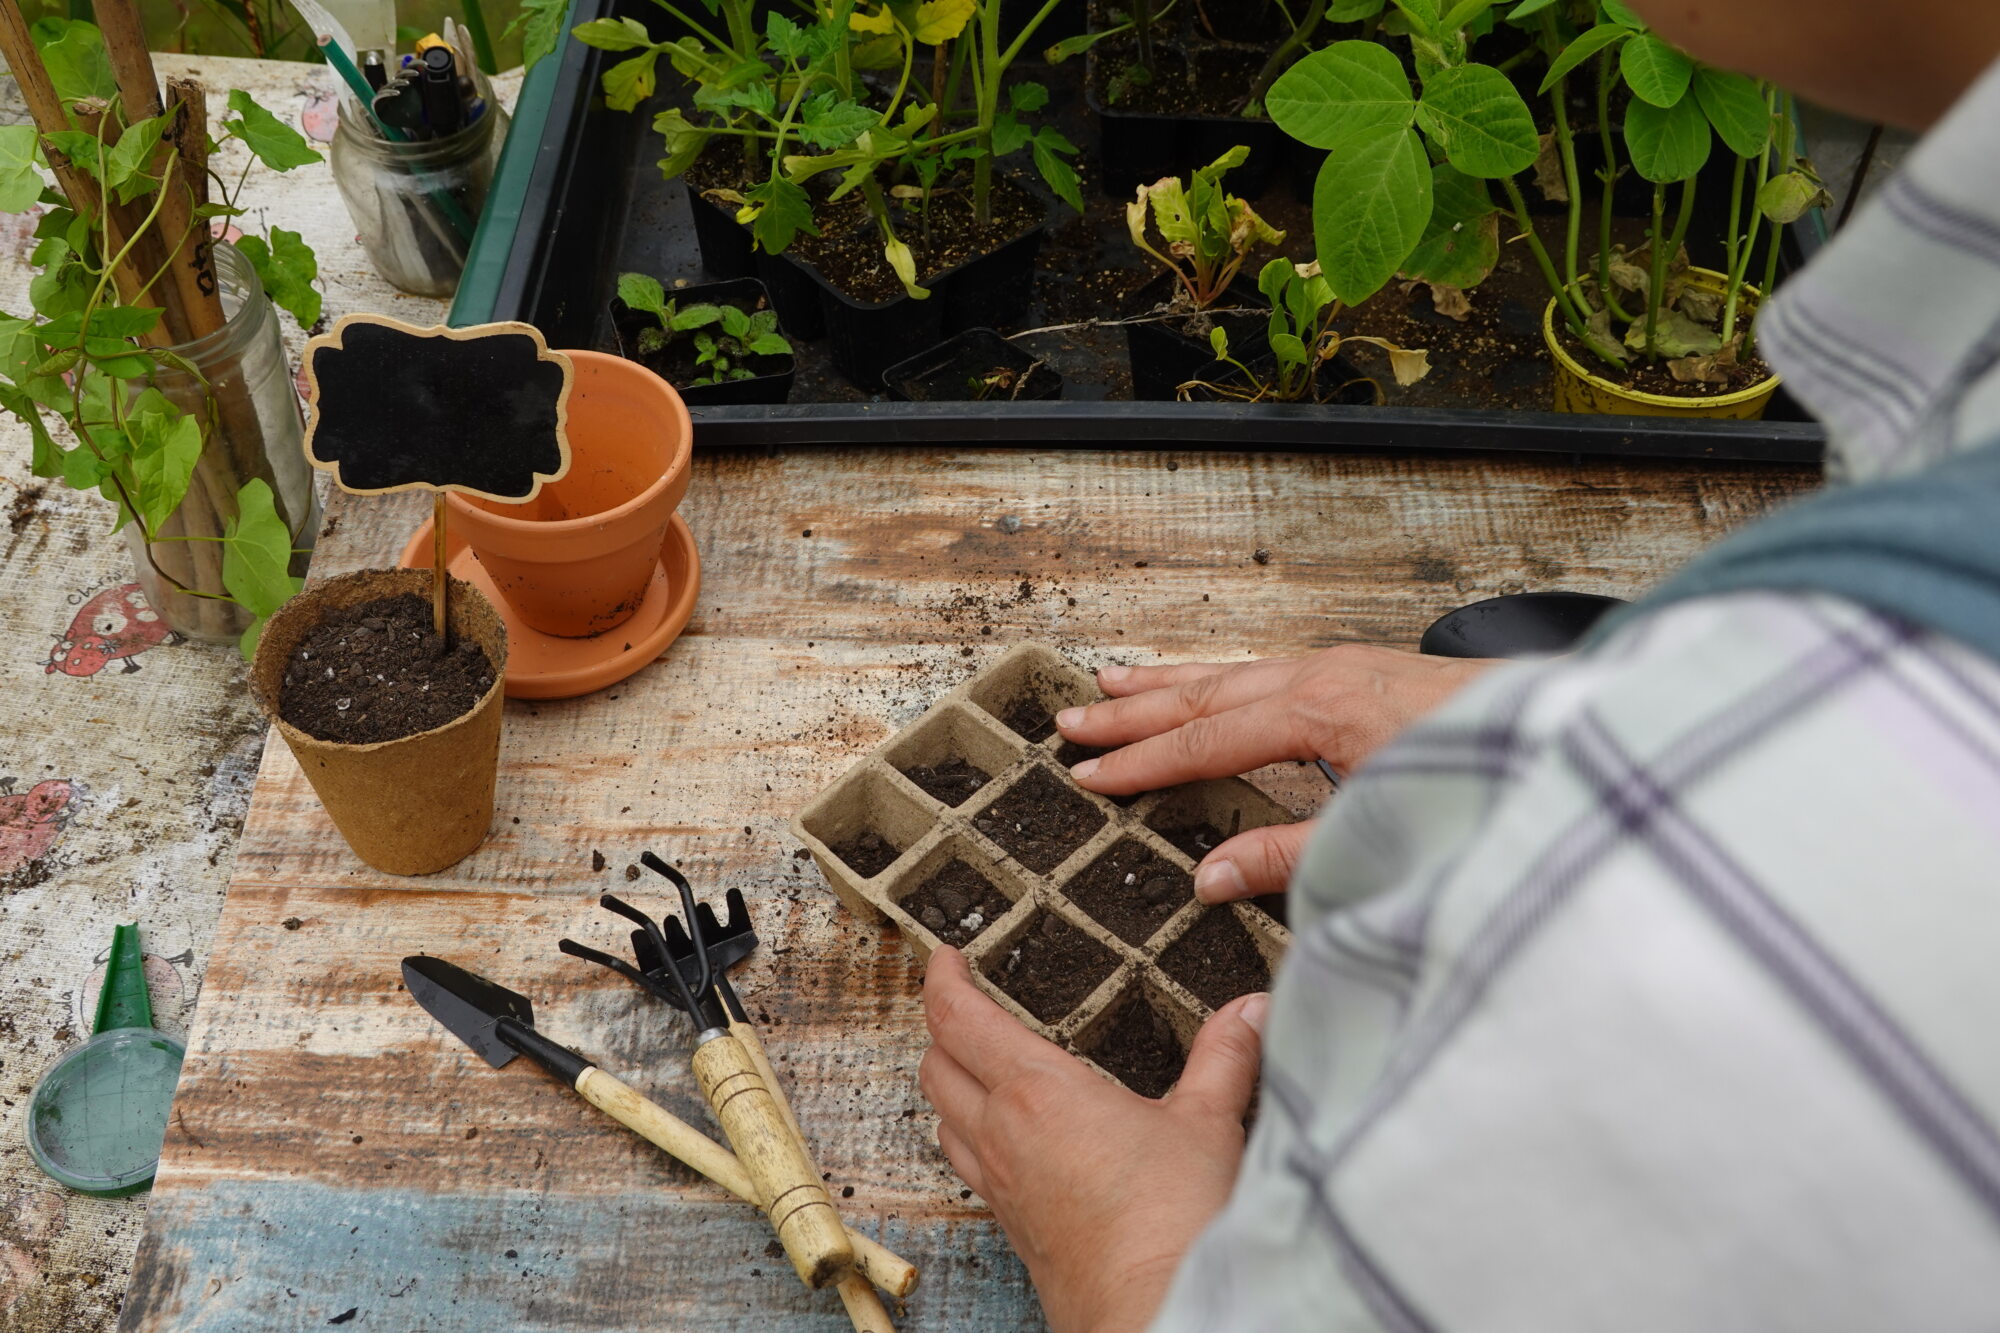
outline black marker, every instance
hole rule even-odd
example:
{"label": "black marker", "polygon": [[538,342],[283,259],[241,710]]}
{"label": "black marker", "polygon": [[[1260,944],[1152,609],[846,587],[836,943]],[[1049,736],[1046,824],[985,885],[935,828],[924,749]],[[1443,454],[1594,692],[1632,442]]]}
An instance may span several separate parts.
{"label": "black marker", "polygon": [[362,71],[363,76],[371,88],[379,92],[386,86],[388,79],[387,69],[383,61],[381,51],[371,50],[364,53]]}
{"label": "black marker", "polygon": [[423,69],[421,88],[424,112],[434,136],[442,137],[458,132],[464,125],[464,107],[459,98],[455,61],[448,47],[440,45],[425,50],[422,57]]}

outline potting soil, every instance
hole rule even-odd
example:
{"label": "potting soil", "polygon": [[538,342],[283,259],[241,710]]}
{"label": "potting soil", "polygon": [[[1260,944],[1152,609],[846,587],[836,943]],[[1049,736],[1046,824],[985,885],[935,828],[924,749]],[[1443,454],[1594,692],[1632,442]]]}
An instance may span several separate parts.
{"label": "potting soil", "polygon": [[282,719],[317,739],[355,745],[400,739],[439,727],[469,712],[491,689],[496,675],[480,644],[466,637],[448,646],[434,631],[432,605],[414,594],[404,594],[334,610],[305,637],[287,664],[279,710]]}

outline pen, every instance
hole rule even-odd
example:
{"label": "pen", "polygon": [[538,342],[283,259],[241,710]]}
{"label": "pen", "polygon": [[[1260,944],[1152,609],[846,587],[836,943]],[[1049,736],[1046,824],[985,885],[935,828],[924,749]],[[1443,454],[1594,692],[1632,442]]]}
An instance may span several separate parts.
{"label": "pen", "polygon": [[423,57],[423,72],[420,85],[423,109],[432,134],[440,138],[455,133],[463,127],[464,109],[458,91],[455,61],[450,48],[441,45],[425,50]]}
{"label": "pen", "polygon": [[361,71],[366,82],[371,89],[379,93],[387,83],[387,70],[379,50],[371,50],[364,53],[363,62]]}

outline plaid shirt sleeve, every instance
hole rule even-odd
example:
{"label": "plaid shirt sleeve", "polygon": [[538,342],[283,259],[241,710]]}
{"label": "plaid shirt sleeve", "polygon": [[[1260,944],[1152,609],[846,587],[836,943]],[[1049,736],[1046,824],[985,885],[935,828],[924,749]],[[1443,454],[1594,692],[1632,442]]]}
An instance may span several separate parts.
{"label": "plaid shirt sleeve", "polygon": [[1498,670],[1379,754],[1332,803],[1294,881],[1295,944],[1275,990],[1259,1119],[1232,1202],[1184,1262],[1155,1330],[1520,1330],[1524,1333],[2000,1328],[2000,966],[2000,667],[1961,647],[1830,598],[1742,594],[1685,603],[1635,623],[1588,656]]}

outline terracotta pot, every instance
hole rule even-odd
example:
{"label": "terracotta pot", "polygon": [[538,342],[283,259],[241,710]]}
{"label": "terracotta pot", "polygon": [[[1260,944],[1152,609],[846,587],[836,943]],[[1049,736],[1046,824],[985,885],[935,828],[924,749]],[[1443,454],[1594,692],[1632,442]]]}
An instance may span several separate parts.
{"label": "terracotta pot", "polygon": [[520,506],[448,493],[449,527],[470,546],[512,611],[533,630],[561,637],[591,637],[620,625],[637,611],[658,563],[666,529],[688,487],[693,427],[687,408],[672,386],[650,370],[612,354],[567,350],[576,370],[566,418],[572,465],[561,481],[544,485],[534,500]]}
{"label": "terracotta pot", "polygon": [[473,709],[443,726],[392,741],[355,745],[316,739],[286,722],[276,713],[283,674],[293,652],[330,610],[404,593],[430,596],[430,570],[366,570],[314,584],[280,608],[265,627],[252,666],[252,681],[260,705],[282,735],[338,830],[358,857],[375,869],[398,876],[439,872],[464,858],[483,843],[493,817],[507,647],[506,629],[491,603],[471,585],[453,578],[448,594],[451,633],[478,641],[495,668],[495,682]]}

